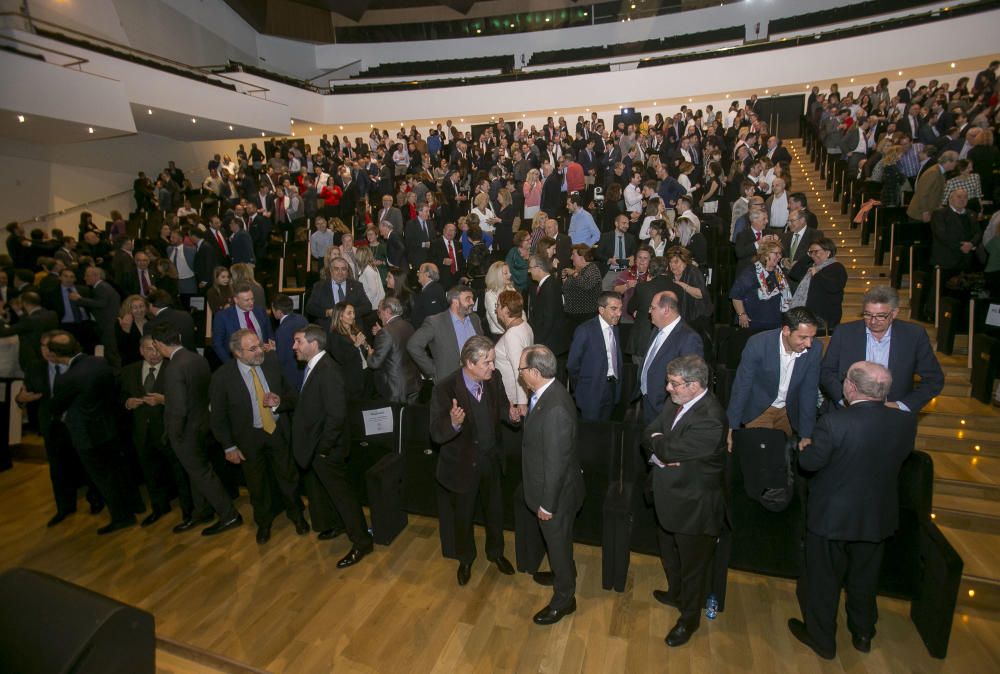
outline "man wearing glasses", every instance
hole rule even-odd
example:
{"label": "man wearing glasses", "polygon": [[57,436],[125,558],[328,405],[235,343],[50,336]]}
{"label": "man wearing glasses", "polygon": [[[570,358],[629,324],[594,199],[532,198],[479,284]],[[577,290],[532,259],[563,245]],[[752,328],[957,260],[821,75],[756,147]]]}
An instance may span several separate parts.
{"label": "man wearing glasses", "polygon": [[[874,362],[887,368],[893,377],[885,404],[917,414],[929,401],[940,393],[944,384],[944,375],[934,353],[925,330],[917,324],[896,320],[899,310],[899,299],[895,290],[887,286],[875,286],[864,295],[862,320],[841,324],[834,333],[822,363],[820,378],[821,389],[828,398],[838,404],[843,403],[843,382],[849,368],[858,361]],[[914,375],[919,375],[919,383],[914,385]]]}

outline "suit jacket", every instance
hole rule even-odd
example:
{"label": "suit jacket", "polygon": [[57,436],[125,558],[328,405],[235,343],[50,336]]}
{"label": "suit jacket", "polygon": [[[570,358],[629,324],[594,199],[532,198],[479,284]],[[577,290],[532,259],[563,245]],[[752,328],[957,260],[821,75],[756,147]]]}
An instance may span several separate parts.
{"label": "suit jacket", "polygon": [[783,145],[779,145],[771,155],[770,159],[773,165],[781,162],[787,162],[791,164],[792,158],[788,150]]}
{"label": "suit jacket", "polygon": [[[824,236],[822,232],[806,226],[802,231],[792,266],[785,274],[796,283],[802,280],[812,263],[807,253],[809,247]],[[794,234],[788,231],[781,235],[781,241],[786,257],[791,255],[791,245]]]}
{"label": "suit jacket", "polygon": [[240,229],[231,236],[228,243],[230,251],[231,260],[233,264],[242,263],[246,263],[255,264],[256,260],[255,255],[253,241],[249,233],[245,230]]}
{"label": "suit jacket", "polygon": [[568,234],[561,232],[557,234],[555,247],[556,251],[555,256],[559,262],[558,269],[561,270],[572,266],[571,255],[572,241]]}
{"label": "suit jacket", "polygon": [[82,296],[76,303],[88,310],[92,315],[102,342],[107,346],[106,339],[115,340],[115,334],[114,329],[117,324],[118,313],[121,301],[117,291],[106,281],[102,281],[89,290],[89,296]]}
{"label": "suit jacket", "polygon": [[[123,295],[126,296],[137,294],[142,295],[142,286],[138,270],[134,265],[122,275],[116,275],[114,280]],[[150,287],[157,287],[159,279],[150,268],[146,270],[148,276]]]}
{"label": "suit jacket", "polygon": [[217,244],[213,243],[209,239],[205,239],[195,250],[192,269],[195,273],[199,288],[206,288],[211,286],[214,280],[214,271],[215,267],[224,265],[225,261],[223,255],[219,249]]}
{"label": "suit jacket", "polygon": [[[920,325],[896,319],[891,326],[888,368],[892,376],[892,385],[886,399],[903,403],[915,414],[921,410],[931,399],[939,394],[944,385],[944,375],[932,348],[926,332]],[[866,360],[867,342],[866,327],[863,320],[841,324],[834,332],[822,362],[821,373],[821,383],[824,394],[836,403],[843,399],[843,383],[848,369],[855,362]],[[919,387],[914,387],[914,375],[920,375]]]}
{"label": "suit jacket", "polygon": [[[768,409],[777,396],[780,373],[779,343],[781,330],[775,329],[758,333],[750,337],[744,349],[732,389],[728,410],[729,426],[735,429],[755,419]],[[802,438],[811,438],[815,423],[821,362],[823,351],[820,342],[815,342],[812,346],[796,359],[786,397],[786,409],[792,429]]]}
{"label": "suit jacket", "polygon": [[388,262],[390,266],[401,270],[408,270],[405,244],[401,233],[393,231],[386,240],[386,253]]}
{"label": "suit jacket", "polygon": [[428,317],[439,313],[448,308],[446,294],[440,283],[432,281],[422,288],[421,292],[414,295],[412,299],[412,311],[411,318],[413,326],[419,328]]}
{"label": "suit jacket", "polygon": [[193,351],[196,349],[194,334],[194,322],[190,313],[169,307],[165,307],[159,311],[156,315],[150,318],[145,329],[147,334],[157,325],[164,323],[171,325],[180,334],[182,346],[186,349]]}
{"label": "suit jacket", "polygon": [[446,290],[457,284],[459,279],[466,275],[466,261],[462,253],[462,243],[457,241],[451,241],[456,261],[456,272],[452,272],[450,266],[442,262],[449,257],[443,236],[438,236],[432,241],[428,250],[427,260],[433,263],[438,267],[441,286]]}
{"label": "suit jacket", "polygon": [[[325,312],[336,305],[331,279],[321,279],[314,284],[305,307],[305,314],[324,328],[328,328],[330,319]],[[371,303],[363,287],[358,281],[349,278],[344,281],[344,293],[343,300],[352,305],[359,320],[372,312]]]}
{"label": "suit jacket", "polygon": [[[446,310],[427,318],[410,339],[407,345],[407,351],[423,374],[433,378],[435,382],[440,381],[460,367],[460,352],[450,310]],[[478,315],[474,313],[470,317],[475,334],[483,335],[481,323]]]}
{"label": "suit jacket", "polygon": [[[237,306],[234,304],[215,314],[213,318],[212,333],[212,344],[216,354],[222,362],[226,363],[232,359],[232,355],[229,349],[229,339],[232,334],[243,328],[243,323]],[[259,337],[262,343],[274,339],[269,318],[261,307],[255,306],[252,312],[260,327]]]}
{"label": "suit jacket", "polygon": [[377,215],[378,221],[374,224],[378,225],[382,221],[388,221],[392,223],[393,231],[401,235],[403,234],[403,223],[402,214],[399,208],[393,206],[387,210],[380,208]]}
{"label": "suit jacket", "polygon": [[[611,231],[603,234],[600,239],[597,248],[596,258],[605,274],[608,270],[607,260],[617,255],[616,248],[616,231]],[[624,257],[627,258],[635,255],[638,247],[638,242],[635,236],[630,233],[626,232],[623,236]],[[624,259],[618,260],[618,266],[623,267],[628,266]]]}
{"label": "suit jacket", "polygon": [[[210,392],[211,410],[210,422],[212,434],[224,449],[253,444],[253,410],[255,403],[238,369],[238,361],[231,359],[211,376]],[[280,433],[287,441],[290,436],[289,411],[295,407],[298,394],[282,375],[280,362],[275,354],[269,352],[260,366],[267,384],[266,388],[280,397],[280,405],[275,411],[277,427],[275,433]]]}
{"label": "suit jacket", "polygon": [[543,181],[541,198],[540,199],[540,209],[546,213],[550,218],[555,218],[562,208],[564,199],[561,189],[562,181],[562,176],[555,170]]}
{"label": "suit jacket", "polygon": [[390,402],[404,404],[415,402],[420,385],[418,368],[407,350],[407,345],[414,332],[413,326],[402,317],[390,321],[375,337],[374,349],[367,362],[374,374],[374,383],[376,390],[381,397]]}
{"label": "suit jacket", "polygon": [[945,270],[963,270],[970,266],[975,250],[963,254],[961,248],[962,242],[971,242],[976,246],[982,238],[972,212],[967,209],[961,214],[956,213],[948,204],[933,212],[930,223],[932,233],[931,262],[932,266],[939,266]]}
{"label": "suit jacket", "polygon": [[[272,227],[272,223],[268,218],[258,212],[249,222],[249,232],[255,259],[263,259],[266,257],[267,247]],[[232,247],[232,238],[230,244]]]}
{"label": "suit jacket", "polygon": [[898,485],[901,466],[914,447],[918,416],[887,407],[879,401],[862,401],[822,416],[817,423],[812,443],[799,454],[799,466],[808,471],[816,471],[809,481],[807,512],[807,527],[810,532],[834,540],[879,542],[893,534],[898,527]]}
{"label": "suit jacket", "polygon": [[[132,440],[135,447],[140,450],[153,443],[161,444],[165,436],[164,417],[164,405],[149,406],[144,404],[131,411],[132,427]],[[144,361],[140,360],[123,367],[120,374],[120,402],[123,406],[127,398],[140,398],[146,395],[142,373]],[[170,361],[164,359],[157,367],[153,393],[165,394],[166,372]]]}
{"label": "suit jacket", "polygon": [[916,138],[924,121],[922,117],[918,117],[915,119],[915,123],[911,123],[910,115],[906,114],[901,117],[896,124],[897,131],[901,131],[907,135],[907,137],[912,139]]}
{"label": "suit jacket", "polygon": [[564,515],[572,518],[581,507],[585,496],[584,483],[576,448],[577,415],[574,401],[560,382],[554,379],[540,396],[524,421],[522,439],[522,472],[525,503],[532,512],[537,512],[540,507],[555,515]]}
{"label": "suit jacket", "polygon": [[726,517],[724,469],[726,464],[728,425],[725,412],[713,394],[708,392],[689,409],[673,424],[681,407],[669,401],[654,421],[647,426],[643,434],[643,447],[657,457],[666,467],[652,466],[652,486],[655,510],[660,525],[667,531],[691,535],[720,535]]}
{"label": "suit jacket", "polygon": [[[52,390],[49,383],[49,365],[47,361],[41,360],[30,364],[24,372],[24,389],[29,392],[42,394],[41,398],[34,403],[29,403],[29,407],[36,404],[38,426],[43,438],[47,443],[53,420],[51,412]],[[54,423],[62,423],[57,421]]]}
{"label": "suit jacket", "polygon": [[46,308],[56,312],[60,319],[63,315],[64,309],[61,292],[61,284],[58,275],[50,274],[44,276],[38,283],[38,292],[42,301],[42,305]]}
{"label": "suit jacket", "polygon": [[554,274],[550,274],[540,287],[534,286],[528,289],[529,308],[528,321],[532,329],[536,344],[541,344],[550,348],[557,356],[566,353],[569,347],[569,339],[563,307],[561,280]]}
{"label": "suit jacket", "polygon": [[117,432],[116,403],[118,399],[117,386],[111,366],[102,358],[81,354],[74,358],[65,372],[56,377],[50,414],[56,419],[65,414],[64,422],[70,434],[75,448],[81,452],[115,440]]}
{"label": "suit jacket", "polygon": [[940,207],[942,197],[945,185],[945,179],[939,167],[931,166],[917,179],[915,190],[907,210],[907,215],[914,220],[921,220],[924,212],[932,213]]}
{"label": "suit jacket", "polygon": [[[434,387],[430,403],[430,436],[440,447],[435,477],[441,485],[452,492],[467,493],[477,490],[480,479],[480,467],[485,456],[480,440],[491,435],[494,444],[490,452],[498,456],[503,466],[504,455],[500,422],[508,418],[509,403],[502,385],[500,376],[496,374],[482,383],[482,396],[478,404],[484,406],[491,423],[488,429],[478,429],[472,406],[477,404],[465,384],[461,368],[437,381]],[[467,412],[462,426],[456,432],[451,424],[450,412],[453,398]]]}
{"label": "suit jacket", "polygon": [[[607,383],[608,371],[608,359],[599,316],[585,321],[576,328],[570,347],[567,365],[574,396],[581,409],[595,408],[600,405],[603,390]],[[615,344],[615,372],[619,373],[614,385],[614,403],[620,400],[622,383],[623,363],[619,326],[612,327]]]}
{"label": "suit jacket", "polygon": [[[644,421],[652,421],[662,411],[667,401],[666,383],[667,367],[672,360],[681,356],[695,354],[704,357],[704,348],[702,338],[682,318],[653,356],[653,359],[647,371],[647,392],[642,401]],[[641,393],[641,377],[637,377],[633,398]],[[650,332],[650,345],[655,336],[655,332]],[[644,361],[639,370],[639,375],[645,366]]]}
{"label": "suit jacket", "polygon": [[35,363],[44,362],[41,355],[40,346],[41,335],[47,331],[57,329],[59,325],[59,315],[49,309],[39,308],[32,313],[22,315],[17,322],[9,326],[0,328],[0,337],[5,337],[17,335],[19,344],[18,359],[22,372],[27,373],[28,369]]}
{"label": "suit jacket", "polygon": [[660,275],[642,283],[637,284],[626,308],[628,313],[634,315],[635,321],[632,328],[626,352],[638,356],[644,356],[650,345],[653,335],[653,331],[649,316],[649,308],[653,299],[660,291],[673,291],[679,299],[683,296],[683,291],[674,282],[670,276]]}
{"label": "suit jacket", "polygon": [[275,351],[281,364],[283,373],[290,385],[297,390],[301,387],[304,370],[299,368],[297,359],[292,348],[295,333],[305,328],[309,323],[303,315],[293,313],[284,317],[274,331]]}
{"label": "suit jacket", "polygon": [[292,420],[292,450],[297,463],[303,468],[307,468],[317,456],[323,458],[331,456],[344,461],[349,454],[350,446],[346,414],[347,405],[343,375],[339,366],[325,353],[317,362],[301,390]]}
{"label": "suit jacket", "polygon": [[[748,225],[747,227],[736,234],[734,241],[734,248],[737,261],[736,272],[737,276],[744,269],[752,264],[753,257],[757,254],[756,239],[756,232]],[[763,237],[764,232],[760,233]]]}
{"label": "suit jacket", "polygon": [[198,444],[208,429],[209,405],[209,391],[211,371],[207,360],[195,352],[180,347],[172,356],[166,372],[164,386],[165,403],[164,410],[164,423],[171,445],[175,450],[182,445],[187,445],[189,449],[201,448]]}
{"label": "suit jacket", "polygon": [[[424,243],[429,244],[437,235],[433,222],[429,220],[425,221],[427,231],[426,235],[417,218],[406,222],[404,236],[407,262],[415,269],[429,260],[429,247],[424,247]],[[434,263],[440,268],[440,260]]]}

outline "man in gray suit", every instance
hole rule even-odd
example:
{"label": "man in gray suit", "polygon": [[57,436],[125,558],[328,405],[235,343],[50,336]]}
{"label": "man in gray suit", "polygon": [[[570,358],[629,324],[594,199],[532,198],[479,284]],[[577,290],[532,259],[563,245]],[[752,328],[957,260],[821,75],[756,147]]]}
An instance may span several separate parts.
{"label": "man in gray suit", "polygon": [[473,291],[468,286],[456,286],[448,290],[446,297],[450,309],[428,317],[413,335],[406,348],[423,375],[437,381],[443,378],[460,367],[460,354],[463,346],[470,337],[483,334],[480,319],[473,311],[474,299]]}
{"label": "man in gray suit", "polygon": [[374,351],[368,356],[368,365],[374,372],[375,387],[379,395],[390,402],[404,404],[416,402],[419,386],[419,374],[416,366],[407,350],[407,345],[415,330],[406,320],[402,319],[403,307],[398,298],[388,297],[381,301],[378,310],[380,325],[376,324],[373,329],[375,333]]}
{"label": "man in gray suit", "polygon": [[555,354],[545,346],[532,345],[522,351],[519,366],[519,376],[524,386],[534,392],[529,401],[529,411],[524,423],[522,453],[523,490],[527,507],[537,516],[548,554],[551,574],[536,574],[536,580],[546,585],[551,580],[554,592],[549,604],[532,617],[535,624],[546,625],[558,622],[562,617],[575,611],[576,568],[573,556],[573,526],[576,515],[583,503],[585,492],[582,474],[575,448],[577,418],[575,402],[560,382],[555,379],[557,364]]}
{"label": "man in gray suit", "polygon": [[376,222],[380,223],[386,221],[391,222],[393,231],[401,235],[403,234],[403,221],[400,209],[393,205],[393,198],[391,194],[385,194],[382,198],[382,207],[380,208]]}
{"label": "man in gray suit", "polygon": [[86,269],[84,277],[85,284],[91,288],[88,298],[75,293],[70,293],[69,299],[90,311],[94,320],[99,339],[104,348],[104,357],[113,368],[118,369],[122,365],[117,348],[117,339],[115,327],[121,302],[119,294],[110,284],[105,281],[105,271],[97,266],[91,266]]}

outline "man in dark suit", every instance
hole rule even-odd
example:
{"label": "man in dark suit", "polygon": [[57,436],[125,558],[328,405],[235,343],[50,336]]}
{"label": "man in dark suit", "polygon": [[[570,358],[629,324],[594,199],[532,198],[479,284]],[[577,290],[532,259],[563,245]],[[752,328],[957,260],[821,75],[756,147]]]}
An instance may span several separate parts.
{"label": "man in dark suit", "polygon": [[456,286],[447,292],[448,309],[427,318],[410,339],[406,347],[408,352],[423,375],[438,382],[461,366],[460,355],[466,341],[473,336],[483,334],[479,316],[473,311],[474,301],[474,292],[467,286]]}
{"label": "man in dark suit", "polygon": [[618,325],[622,311],[621,295],[612,291],[600,293],[597,302],[599,315],[582,323],[576,329],[570,346],[567,368],[574,397],[583,421],[609,421],[621,397],[623,370],[623,359]]}
{"label": "man in dark suit", "polygon": [[649,306],[648,317],[656,333],[651,335],[648,349],[642,360],[638,381],[638,394],[641,398],[642,414],[643,423],[648,424],[653,422],[663,409],[667,396],[663,382],[666,378],[668,364],[680,357],[691,355],[704,356],[703,340],[679,315],[678,295],[670,290],[658,292],[653,298]]}
{"label": "man in dark suit", "polygon": [[812,263],[807,253],[809,247],[823,237],[823,233],[818,230],[808,227],[804,210],[790,212],[788,220],[788,229],[780,238],[783,250],[787,254],[781,263],[787,277],[797,285],[804,277]]}
{"label": "man in dark suit", "polygon": [[[705,604],[713,555],[726,518],[724,469],[726,462],[728,426],[724,409],[708,390],[710,370],[701,355],[687,355],[672,360],[666,368],[665,387],[671,400],[643,433],[643,445],[650,455],[653,498],[658,525],[657,532],[661,559],[669,585],[668,591],[654,590],[654,597],[661,603],[678,608],[681,614],[665,640],[672,648],[686,643],[699,626],[701,610]],[[662,379],[656,386],[664,387]]]}
{"label": "man in dark suit", "polygon": [[522,384],[533,393],[529,401],[529,409],[522,433],[522,468],[524,497],[527,508],[537,517],[549,558],[551,574],[536,574],[536,579],[544,584],[553,583],[553,596],[548,605],[534,615],[533,620],[538,625],[552,624],[575,611],[576,567],[573,557],[573,523],[585,497],[584,483],[575,445],[577,420],[575,405],[572,398],[560,382],[555,379],[557,364],[555,354],[543,345],[532,345],[522,351],[519,364],[519,374]]}
{"label": "man in dark suit", "polygon": [[322,327],[328,328],[333,307],[340,302],[346,302],[354,307],[357,318],[363,323],[372,312],[371,304],[361,284],[353,279],[349,278],[349,264],[344,258],[338,257],[330,261],[330,274],[328,279],[321,279],[314,284],[305,307],[305,314]]}
{"label": "man in dark suit", "polygon": [[393,206],[393,196],[390,194],[385,194],[382,198],[382,206],[379,210],[377,215],[376,222],[380,223],[387,220],[391,225],[392,230],[401,235],[403,234],[403,225],[402,214],[399,208]]}
{"label": "man in dark suit", "polygon": [[443,226],[441,235],[432,241],[428,253],[428,258],[433,264],[437,265],[440,272],[440,282],[444,290],[451,288],[464,277],[466,270],[466,262],[461,250],[461,245],[455,243],[456,227],[454,223],[448,223]]}
{"label": "man in dark suit", "polygon": [[783,162],[791,164],[792,158],[790,153],[782,144],[777,136],[772,135],[768,138],[766,155],[773,165]]}
{"label": "man in dark suit", "polygon": [[262,261],[266,259],[267,249],[272,227],[272,222],[262,213],[258,212],[253,203],[249,203],[247,207],[248,227],[247,227],[252,243],[255,259]]}
{"label": "man in dark suit", "polygon": [[964,188],[956,188],[949,194],[947,205],[934,211],[930,223],[932,235],[931,256],[931,265],[940,267],[942,289],[951,278],[971,268],[975,250],[982,237],[974,215],[966,207],[968,203],[968,191]]}
{"label": "man in dark suit", "polygon": [[448,174],[443,183],[442,190],[444,194],[447,210],[447,220],[455,223],[466,209],[468,197],[459,184],[461,177],[459,171],[453,170]]}
{"label": "man in dark suit", "polygon": [[528,321],[531,326],[536,344],[544,345],[558,356],[567,353],[570,341],[567,333],[566,320],[563,309],[561,282],[556,274],[550,273],[549,260],[543,256],[532,255],[529,260],[529,274],[536,285],[528,290]]}
{"label": "man in dark suit", "polygon": [[416,279],[421,288],[420,292],[414,295],[411,300],[412,307],[411,320],[414,327],[419,328],[427,317],[437,314],[447,309],[448,305],[445,291],[439,281],[439,272],[436,264],[428,262],[419,266],[416,273]]}
{"label": "man in dark suit", "polygon": [[192,268],[194,272],[199,293],[204,293],[214,283],[214,272],[215,268],[224,264],[224,258],[217,245],[206,239],[208,235],[195,228],[191,230],[190,235],[195,243],[195,251]]}
{"label": "man in dark suit", "polygon": [[252,238],[248,232],[242,227],[238,221],[234,219],[229,224],[231,233],[228,244],[232,264],[243,263],[255,264],[256,260]]}
{"label": "man in dark suit", "polygon": [[147,331],[140,341],[141,360],[125,366],[120,373],[120,402],[130,412],[132,441],[137,453],[153,511],[141,523],[142,527],[150,526],[171,510],[170,501],[171,489],[176,487],[182,512],[192,512],[193,504],[188,477],[173,451],[167,445],[163,416],[167,362],[153,344],[152,335]]}
{"label": "man in dark suit", "polygon": [[638,248],[638,242],[635,236],[628,232],[630,223],[627,215],[621,214],[615,218],[615,229],[611,232],[607,232],[602,235],[597,247],[596,257],[606,274],[609,270],[616,273],[630,266],[629,260],[634,256]]}
{"label": "man in dark suit", "polygon": [[95,265],[87,268],[84,274],[84,281],[91,291],[85,296],[75,293],[69,293],[70,300],[85,308],[90,312],[95,324],[99,340],[104,348],[104,357],[112,367],[118,369],[121,365],[121,361],[117,347],[117,334],[116,329],[121,299],[117,292],[110,284],[105,281],[105,271]]}
{"label": "man in dark suit", "polygon": [[468,583],[476,553],[473,526],[477,497],[481,498],[486,524],[486,556],[504,575],[513,575],[514,568],[504,555],[502,474],[505,470],[500,422],[512,418],[517,421],[520,415],[509,402],[499,376],[493,376],[495,355],[492,342],[484,336],[474,336],[467,340],[460,355],[461,367],[435,383],[430,404],[430,436],[440,446],[435,478],[448,494],[454,515],[454,527],[458,560],[457,581],[461,587]]}
{"label": "man in dark suit", "polygon": [[[852,363],[865,360],[877,363],[888,368],[892,376],[892,385],[887,395],[888,404],[916,414],[933,398],[939,394],[944,385],[944,375],[924,328],[916,324],[898,320],[899,299],[895,290],[888,286],[874,286],[863,297],[863,320],[840,324],[833,334],[822,362],[820,379],[823,392],[832,402],[839,404],[843,399],[843,381]],[[919,376],[919,385],[914,386],[914,374]]]}
{"label": "man in dark suit", "polygon": [[229,266],[231,260],[231,255],[229,245],[229,236],[220,218],[213,215],[209,221],[209,227],[205,235],[206,242],[215,246],[220,260],[219,265]]}
{"label": "man in dark suit", "polygon": [[209,392],[211,373],[208,362],[201,356],[182,347],[180,333],[167,322],[155,327],[151,332],[155,346],[165,360],[170,360],[164,383],[164,423],[170,446],[187,473],[191,488],[193,511],[182,511],[182,521],[173,529],[174,533],[182,533],[211,520],[213,509],[219,518],[216,522],[202,531],[202,535],[214,535],[242,525],[243,519],[212,466],[205,447],[209,428]]}
{"label": "man in dark suit", "polygon": [[177,330],[181,336],[181,342],[184,348],[194,351],[196,347],[194,335],[194,323],[190,312],[174,309],[173,304],[174,300],[168,293],[162,290],[156,290],[149,296],[150,309],[150,317],[145,332],[149,333],[154,327],[162,323],[167,323]]}
{"label": "man in dark suit", "polygon": [[246,282],[236,283],[233,289],[233,304],[215,314],[213,318],[212,333],[213,350],[222,362],[226,363],[232,358],[229,340],[232,334],[241,329],[249,330],[259,337],[266,350],[274,350],[273,337],[270,321],[263,308],[255,306],[252,286]]}
{"label": "man in dark suit", "polygon": [[561,190],[562,182],[562,177],[556,167],[550,162],[546,161],[542,166],[542,172],[544,176],[540,201],[540,209],[552,218],[556,218],[562,211],[564,206],[565,198]]}
{"label": "man in dark suit", "polygon": [[777,235],[765,233],[769,220],[767,210],[756,210],[752,208],[746,215],[748,226],[736,234],[734,241],[734,248],[737,261],[736,272],[737,276],[744,269],[752,264],[761,243],[770,240],[778,241]]}
{"label": "man in dark suit", "polygon": [[282,371],[286,379],[292,387],[297,390],[301,388],[303,372],[298,365],[297,359],[293,350],[294,335],[308,325],[308,321],[302,314],[294,313],[294,306],[291,298],[283,294],[277,294],[271,302],[272,315],[278,324],[274,332],[275,351],[282,366]]}
{"label": "man in dark suit", "polygon": [[374,349],[368,358],[368,365],[374,372],[374,383],[377,393],[388,402],[400,404],[411,404],[415,402],[419,391],[419,372],[416,365],[407,351],[407,345],[415,330],[409,322],[402,318],[403,308],[399,300],[393,296],[382,299],[378,311],[380,325],[376,325],[373,329],[375,333]]}
{"label": "man in dark suit", "polygon": [[297,535],[307,534],[310,528],[303,515],[303,505],[297,493],[298,475],[289,446],[291,427],[289,416],[297,399],[297,393],[282,375],[280,363],[275,355],[266,353],[259,337],[253,331],[242,329],[231,334],[227,343],[234,357],[212,374],[210,390],[211,410],[210,425],[213,434],[224,450],[226,460],[234,464],[242,465],[257,526],[256,542],[262,544],[269,542],[275,509],[272,503],[272,485],[276,482],[288,517],[294,524]]}
{"label": "man in dark suit", "polygon": [[62,419],[85,470],[107,504],[111,517],[110,523],[98,529],[97,534],[107,534],[136,524],[135,512],[141,509],[142,501],[135,484],[131,482],[118,448],[115,406],[118,396],[113,371],[108,363],[102,359],[83,354],[80,345],[71,334],[60,332],[50,338],[48,346],[55,363],[63,367],[63,372],[55,377],[50,411],[53,417]]}
{"label": "man in dark suit", "polygon": [[545,236],[550,238],[556,241],[555,250],[555,259],[558,263],[557,268],[553,268],[554,271],[572,267],[571,255],[572,241],[568,235],[559,231],[559,223],[555,218],[551,217],[544,223],[544,228]]}
{"label": "man in dark suit", "polygon": [[115,282],[125,296],[136,294],[146,297],[156,289],[159,280],[149,268],[150,260],[149,255],[144,251],[138,251],[133,258],[129,256],[130,267],[119,275],[115,276]]}
{"label": "man in dark suit", "polygon": [[896,124],[897,130],[903,132],[910,139],[914,141],[918,140],[919,132],[924,123],[920,104],[915,103],[910,106],[907,114],[899,119]]}
{"label": "man in dark suit", "polygon": [[792,634],[822,657],[831,660],[836,654],[836,624],[842,586],[847,589],[846,610],[854,648],[869,653],[877,619],[876,598],[884,541],[898,529],[898,488],[900,468],[915,445],[917,417],[886,406],[886,397],[892,386],[892,376],[884,366],[869,362],[857,362],[849,368],[842,388],[847,406],[825,415],[817,422],[812,444],[799,454],[799,466],[814,473],[809,481],[804,568],[797,585],[797,595],[803,620],[791,619],[787,623]]}
{"label": "man in dark suit", "polygon": [[[337,564],[338,569],[352,566],[373,551],[373,543],[359,500],[349,479],[347,463],[350,447],[346,415],[347,404],[343,377],[339,366],[326,353],[327,330],[315,325],[307,325],[294,333],[293,348],[298,360],[305,363],[305,375],[292,423],[292,452],[299,467],[306,472],[304,484],[311,511],[315,514],[314,503],[326,503],[337,512],[352,543],[352,549]],[[320,538],[325,540],[336,535],[334,529],[322,531]],[[314,514],[314,527],[318,523]]]}
{"label": "man in dark suit", "polygon": [[813,342],[817,329],[817,318],[805,307],[795,307],[782,314],[782,328],[757,333],[750,338],[744,348],[733,385],[727,412],[730,427],[729,440],[731,446],[733,428],[777,428],[791,437],[793,431],[800,437],[799,448],[805,448],[810,442],[815,424],[822,346]]}
{"label": "man in dark suit", "polygon": [[386,253],[389,266],[398,269],[405,271],[409,269],[406,257],[406,249],[402,234],[395,230],[391,222],[387,221],[383,221],[379,223],[379,230],[382,237],[386,243]]}
{"label": "man in dark suit", "polygon": [[416,267],[429,260],[429,251],[431,243],[437,233],[432,222],[430,222],[430,208],[423,204],[418,210],[416,218],[407,222],[404,231],[404,239],[406,250],[406,258],[411,267]]}
{"label": "man in dark suit", "polygon": [[666,259],[662,257],[653,257],[649,263],[647,281],[637,284],[626,308],[627,312],[635,318],[626,347],[626,353],[632,354],[637,365],[646,354],[653,338],[650,309],[654,297],[664,291],[671,291],[675,298],[680,298],[682,291],[674,282],[668,268]]}
{"label": "man in dark suit", "polygon": [[18,359],[21,370],[25,373],[35,364],[44,363],[40,345],[41,336],[46,332],[57,329],[59,324],[58,315],[53,311],[41,307],[41,301],[37,292],[29,291],[19,295],[22,308],[22,312],[16,323],[4,325],[0,330],[0,337],[5,337],[17,335],[19,344]]}

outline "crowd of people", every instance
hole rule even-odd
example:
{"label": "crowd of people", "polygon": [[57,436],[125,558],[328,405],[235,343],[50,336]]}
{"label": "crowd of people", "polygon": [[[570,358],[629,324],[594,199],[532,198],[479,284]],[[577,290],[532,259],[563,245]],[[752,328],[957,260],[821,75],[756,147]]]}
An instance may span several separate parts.
{"label": "crowd of people", "polygon": [[[706,599],[706,569],[727,516],[721,474],[736,428],[774,427],[798,438],[802,466],[815,472],[809,506],[809,539],[800,596],[805,622],[790,621],[792,632],[824,657],[831,656],[843,567],[858,581],[848,598],[856,647],[866,651],[874,634],[874,583],[882,541],[896,529],[895,475],[913,440],[915,414],[943,387],[943,377],[923,328],[897,319],[900,301],[890,288],[872,287],[865,296],[863,319],[841,323],[846,271],[795,181],[789,152],[756,114],[757,96],[726,111],[681,109],[672,117],[606,126],[596,113],[574,124],[551,117],[541,129],[499,120],[475,138],[448,122],[423,135],[415,128],[392,135],[374,128],[367,140],[323,136],[315,150],[296,141],[277,141],[210,160],[202,189],[185,189],[185,176],[171,163],[153,183],[140,174],[133,218],[116,217],[102,229],[84,212],[78,237],[8,225],[3,335],[18,335],[25,386],[18,398],[45,441],[56,504],[53,527],[76,511],[78,488],[86,484],[92,512],[108,508],[112,518],[99,535],[133,526],[146,507],[125,455],[134,452],[152,509],[140,525],[153,526],[179,501],[178,535],[205,524],[202,535],[215,535],[241,525],[231,467],[242,468],[260,544],[270,541],[273,520],[282,509],[300,536],[314,530],[325,541],[346,531],[352,545],[337,567],[353,566],[373,551],[371,532],[347,474],[351,444],[346,417],[365,400],[409,405],[429,398],[430,434],[439,451],[437,480],[451,497],[460,585],[468,584],[476,554],[472,522],[478,500],[485,506],[487,558],[505,575],[514,572],[503,551],[500,423],[522,428],[525,505],[537,516],[552,570],[534,575],[555,592],[534,622],[549,625],[576,609],[572,523],[585,497],[575,446],[576,420],[643,422],[668,586],[656,599],[682,611],[666,642],[675,647],[692,638]],[[997,122],[996,62],[969,89],[932,86],[890,98],[883,82],[854,96],[815,93],[808,112],[822,129],[836,118],[856,167],[888,163],[873,155],[885,137],[925,156],[901,129],[912,104],[929,107],[936,130],[979,149]],[[925,179],[917,179],[913,202],[963,265],[980,239],[977,232],[956,233],[971,180],[962,172],[949,194],[925,200]],[[748,337],[728,401],[713,395],[709,365],[720,302],[729,301],[736,327]],[[290,242],[301,242],[312,272],[302,306],[268,284]],[[879,452],[844,432],[863,417],[879,428]],[[946,190],[961,151],[945,150],[930,172]],[[953,104],[965,111],[959,133],[940,118]],[[862,482],[881,502],[844,500]],[[210,344],[195,318],[210,310]],[[872,467],[862,475],[843,466],[851,459]],[[833,333],[825,357],[816,332]],[[729,267],[732,286],[719,287]]]}

